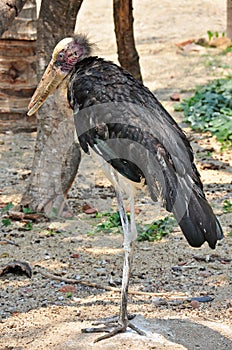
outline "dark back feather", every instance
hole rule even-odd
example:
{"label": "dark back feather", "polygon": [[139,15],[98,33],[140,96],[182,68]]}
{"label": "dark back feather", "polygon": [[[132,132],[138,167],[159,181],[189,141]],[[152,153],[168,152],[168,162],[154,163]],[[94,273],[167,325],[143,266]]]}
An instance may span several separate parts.
{"label": "dark back feather", "polygon": [[189,142],[181,129],[152,93],[139,81],[133,78],[132,74],[112,63],[96,57],[90,57],[84,59],[76,65],[69,82],[68,97],[70,104],[74,111],[75,122],[80,144],[86,153],[90,146],[118,171],[131,180],[137,182],[145,179],[153,199],[161,198],[167,210],[173,213],[190,245],[199,248],[206,240],[211,248],[215,247],[217,240],[223,237],[222,230],[220,225],[205,197],[199,174],[194,163],[193,152]]}

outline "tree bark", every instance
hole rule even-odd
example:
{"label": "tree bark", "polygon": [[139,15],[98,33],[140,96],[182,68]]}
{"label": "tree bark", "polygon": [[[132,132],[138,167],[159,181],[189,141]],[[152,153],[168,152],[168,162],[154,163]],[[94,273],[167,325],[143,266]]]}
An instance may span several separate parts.
{"label": "tree bark", "polygon": [[37,84],[36,65],[36,28],[37,24],[36,5],[36,0],[27,0],[20,13],[13,21],[10,26],[3,34],[0,40],[0,133],[9,130],[14,132],[29,131],[34,131],[36,128],[36,119],[34,115],[31,119],[27,118],[27,107],[34,90]]}
{"label": "tree bark", "polygon": [[116,38],[118,50],[118,58],[121,65],[125,68],[137,79],[142,80],[142,78],[139,63],[139,57],[135,45],[133,30],[133,11],[132,0],[114,0],[113,2],[114,18],[114,22]]}
{"label": "tree bark", "polygon": [[15,17],[17,17],[19,13],[22,9],[26,1],[27,0],[0,0],[0,37],[6,31],[13,21]]}
{"label": "tree bark", "polygon": [[227,0],[227,37],[232,40],[232,0]]}
{"label": "tree bark", "polygon": [[38,21],[38,42],[37,46],[38,64],[38,74],[40,79],[47,64],[51,60],[51,55],[55,45],[62,39],[68,36],[72,36],[74,32],[76,21],[76,17],[82,4],[83,0],[59,0],[55,1],[49,0],[42,0],[39,18]]}
{"label": "tree bark", "polygon": [[[28,187],[21,201],[21,206],[26,206],[35,211],[44,212],[48,217],[57,216],[65,216],[70,213],[66,200],[67,193],[72,184],[78,169],[81,157],[79,145],[75,142],[74,137],[75,131],[72,110],[68,107],[66,86],[63,86],[51,96],[48,99],[37,113],[38,129],[32,171],[29,181]],[[69,1],[65,0],[54,1],[50,0],[43,0],[42,3],[38,22],[37,65],[37,72],[39,79],[51,57],[54,46],[64,37],[73,35],[77,14],[82,4],[83,0],[73,0]]]}

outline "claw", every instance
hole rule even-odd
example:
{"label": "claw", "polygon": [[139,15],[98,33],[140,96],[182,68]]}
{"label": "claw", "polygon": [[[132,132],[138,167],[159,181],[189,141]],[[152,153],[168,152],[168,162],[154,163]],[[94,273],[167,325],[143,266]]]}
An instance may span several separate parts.
{"label": "claw", "polygon": [[108,334],[103,335],[95,340],[94,343],[98,342],[102,340],[110,338],[116,335],[116,334],[126,332],[126,329],[129,327],[140,335],[146,335],[146,333],[130,322],[127,321],[132,319],[137,315],[133,314],[128,316],[128,319],[124,321],[126,322],[119,321],[119,317],[117,316],[110,317],[101,319],[92,323],[95,325],[104,324],[105,326],[100,327],[86,328],[81,330],[82,333],[94,333],[105,332]]}
{"label": "claw", "polygon": [[117,315],[115,316],[109,317],[98,319],[98,320],[93,322],[92,324],[94,325],[107,324],[109,325],[110,323],[114,323],[118,322],[119,317]]}
{"label": "claw", "polygon": [[110,333],[113,329],[113,327],[109,328],[111,327],[101,327],[97,328],[95,327],[91,327],[93,328],[89,328],[81,329],[82,334],[83,333],[93,333],[108,332]]}
{"label": "claw", "polygon": [[136,332],[140,335],[142,336],[146,336],[146,333],[145,332],[141,330],[136,326],[130,322],[128,323],[128,327],[135,331]]}
{"label": "claw", "polygon": [[[116,316],[109,317],[98,319],[98,320],[93,322],[92,324],[94,325],[107,324],[109,325],[111,323],[115,323],[119,321],[119,317],[118,315],[114,315]],[[136,314],[129,314],[127,317],[127,318],[129,321],[135,318],[136,316]]]}
{"label": "claw", "polygon": [[111,331],[104,335],[100,337],[98,337],[95,341],[94,339],[94,343],[98,342],[102,340],[110,338],[114,336],[119,333],[125,332],[127,327],[124,325],[120,325],[118,326]]}

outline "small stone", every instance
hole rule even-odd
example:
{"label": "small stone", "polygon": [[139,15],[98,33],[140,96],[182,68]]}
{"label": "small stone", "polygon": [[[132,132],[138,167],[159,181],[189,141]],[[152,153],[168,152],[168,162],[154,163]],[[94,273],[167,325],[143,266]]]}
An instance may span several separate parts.
{"label": "small stone", "polygon": [[170,97],[171,100],[174,101],[180,101],[180,97],[179,93],[173,93]]}
{"label": "small stone", "polygon": [[190,303],[190,305],[193,306],[191,307],[196,309],[200,307],[200,302],[195,300],[192,300]]}
{"label": "small stone", "polygon": [[167,301],[164,299],[158,297],[154,297],[153,299],[152,297],[152,303],[157,306],[163,305],[167,305]]}
{"label": "small stone", "polygon": [[71,255],[71,257],[76,259],[79,258],[79,254],[77,253],[75,253]]}
{"label": "small stone", "polygon": [[89,214],[88,215],[97,213],[99,211],[95,208],[90,208],[88,210],[87,208],[84,212],[85,214]]}
{"label": "small stone", "polygon": [[207,277],[211,276],[213,274],[211,272],[207,271],[201,271],[199,275],[206,278]]}

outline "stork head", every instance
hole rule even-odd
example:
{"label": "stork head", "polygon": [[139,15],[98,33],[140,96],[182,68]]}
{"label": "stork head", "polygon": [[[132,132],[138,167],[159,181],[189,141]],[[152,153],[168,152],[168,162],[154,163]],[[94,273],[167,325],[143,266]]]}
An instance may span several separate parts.
{"label": "stork head", "polygon": [[55,90],[69,74],[72,70],[76,63],[87,57],[91,54],[91,45],[88,40],[84,35],[77,35],[77,36],[65,38],[60,41],[56,46],[53,51],[52,58],[47,67],[32,97],[28,107],[28,116],[33,115],[42,105],[46,100],[50,94],[52,94]]}

